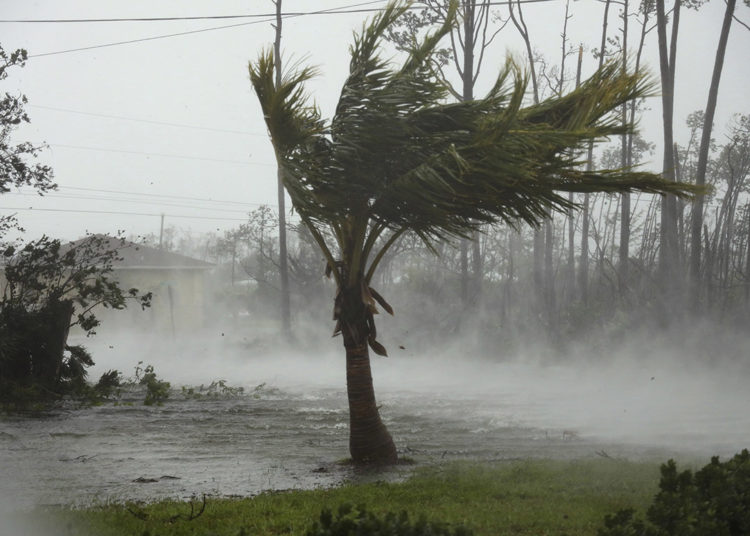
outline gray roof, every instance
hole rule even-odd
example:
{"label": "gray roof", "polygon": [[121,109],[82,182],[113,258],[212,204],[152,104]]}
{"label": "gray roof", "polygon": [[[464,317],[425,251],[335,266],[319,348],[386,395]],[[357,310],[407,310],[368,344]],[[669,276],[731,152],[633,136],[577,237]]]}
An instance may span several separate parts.
{"label": "gray roof", "polygon": [[[114,264],[115,269],[211,269],[214,264],[175,253],[125,240],[123,246],[120,239],[103,235],[96,235],[107,239],[110,247],[118,250],[118,254],[123,259]],[[72,243],[72,245],[76,245],[87,239],[83,238]]]}

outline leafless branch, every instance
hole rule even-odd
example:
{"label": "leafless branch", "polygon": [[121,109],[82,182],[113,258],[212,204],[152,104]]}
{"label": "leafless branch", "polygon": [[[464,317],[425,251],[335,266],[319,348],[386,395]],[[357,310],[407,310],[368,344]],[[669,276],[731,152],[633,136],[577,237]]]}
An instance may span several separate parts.
{"label": "leafless branch", "polygon": [[741,20],[735,15],[733,15],[734,20],[741,25],[750,31],[750,25],[749,25]]}

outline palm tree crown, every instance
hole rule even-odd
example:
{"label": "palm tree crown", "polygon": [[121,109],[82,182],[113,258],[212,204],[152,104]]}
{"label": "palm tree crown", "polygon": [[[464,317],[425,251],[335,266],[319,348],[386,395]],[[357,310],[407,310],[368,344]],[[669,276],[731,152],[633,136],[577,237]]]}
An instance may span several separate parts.
{"label": "palm tree crown", "polygon": [[[310,68],[287,74],[278,88],[274,84],[272,55],[269,50],[250,66],[251,80],[260,101],[274,147],[285,172],[285,183],[295,209],[320,241],[323,237],[320,228],[330,227],[343,253],[348,226],[358,224],[366,243],[362,253],[370,255],[377,239],[387,230],[397,233],[412,230],[426,240],[449,236],[464,236],[482,224],[502,220],[512,224],[521,221],[537,224],[554,210],[572,208],[568,200],[558,192],[633,191],[685,194],[685,186],[667,182],[652,174],[625,170],[582,171],[576,149],[589,141],[623,133],[623,126],[608,112],[651,89],[641,74],[622,74],[618,63],[610,63],[571,93],[523,108],[527,80],[514,63],[508,61],[486,98],[447,104],[448,90],[432,70],[431,56],[437,43],[454,25],[455,5],[443,26],[416,46],[398,69],[378,56],[378,46],[385,30],[408,6],[393,2],[356,36],[351,51],[350,73],[343,87],[335,114],[330,122],[323,121],[317,108],[307,104],[303,85],[315,72]],[[327,243],[325,250],[330,264],[335,258]]]}

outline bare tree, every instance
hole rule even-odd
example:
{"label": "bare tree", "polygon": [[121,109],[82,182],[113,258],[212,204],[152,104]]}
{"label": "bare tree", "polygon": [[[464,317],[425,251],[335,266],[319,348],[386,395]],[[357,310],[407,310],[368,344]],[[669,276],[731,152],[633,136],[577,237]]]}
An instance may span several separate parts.
{"label": "bare tree", "polygon": [[[663,0],[656,0],[656,7],[658,42],[660,64],[660,70],[663,128],[663,177],[674,182],[675,178],[674,171],[673,128],[674,87],[677,40],[680,12],[682,4],[681,0],[675,0],[672,15],[671,38],[668,46],[667,41],[667,17]],[[674,197],[667,195],[662,199],[660,262],[660,279],[666,290],[671,289],[671,294],[676,295],[675,286],[678,280],[677,213],[676,201]]]}
{"label": "bare tree", "polygon": [[[585,192],[582,210],[582,225],[581,248],[581,254],[579,270],[579,287],[581,294],[581,299],[584,304],[588,301],[589,257],[589,213],[590,195]],[[598,54],[599,56],[599,68],[603,67],[607,39],[608,17],[611,0],[605,0],[602,28],[602,36]],[[589,173],[593,170],[593,143],[589,143],[586,168]]]}
{"label": "bare tree", "polygon": [[[713,121],[717,102],[719,86],[730,28],[735,9],[736,0],[727,0],[725,13],[715,59],[704,120],[696,174],[696,184],[705,185],[706,173]],[[701,252],[701,233],[703,225],[703,198],[699,197],[694,203],[692,208],[691,229],[690,272],[691,280],[694,286],[691,296],[693,309],[697,308],[700,300],[700,290],[698,284],[700,274]]]}

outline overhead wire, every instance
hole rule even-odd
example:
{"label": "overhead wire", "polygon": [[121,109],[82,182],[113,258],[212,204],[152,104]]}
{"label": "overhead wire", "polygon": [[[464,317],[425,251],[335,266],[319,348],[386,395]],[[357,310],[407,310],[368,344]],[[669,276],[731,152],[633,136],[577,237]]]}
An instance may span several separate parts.
{"label": "overhead wire", "polygon": [[[190,205],[154,200],[132,199],[113,197],[77,195],[70,195],[62,193],[49,192],[43,197],[47,198],[66,199],[94,201],[106,201],[122,203],[127,203],[185,208],[200,210],[239,213],[247,214],[248,210],[231,209],[215,206],[214,207]],[[38,194],[33,193],[15,192],[11,192],[4,195],[14,196],[39,197]]]}
{"label": "overhead wire", "polygon": [[83,209],[70,209],[48,208],[18,207],[14,207],[0,206],[0,210],[23,211],[30,211],[74,213],[96,214],[119,215],[150,216],[157,217],[183,218],[199,220],[213,220],[236,221],[246,221],[248,218],[238,218],[216,217],[188,215],[157,213],[142,213],[122,211],[110,211]]}
{"label": "overhead wire", "polygon": [[168,194],[143,193],[139,192],[133,192],[118,190],[101,189],[82,187],[63,186],[59,189],[85,191],[131,195],[185,200],[209,202],[221,204],[261,206],[265,205],[272,206],[276,206],[271,203],[258,203],[222,200],[218,200],[207,198],[201,198]]}
{"label": "overhead wire", "polygon": [[[256,20],[234,24],[199,29],[134,39],[50,52],[28,55],[29,59],[117,46],[162,39],[233,28],[268,22],[274,22],[276,15],[271,18],[269,14],[251,14],[253,15],[191,17],[187,18],[175,17],[162,17],[102,19],[2,19],[0,23],[40,23],[115,22],[157,22],[187,20],[205,20],[219,18],[252,18],[267,17],[260,20]],[[348,6],[308,12],[289,12],[280,14],[285,19],[307,16],[334,15],[358,13],[369,13],[382,11],[385,7],[377,8],[358,8],[357,6],[373,4],[383,0],[377,0]],[[553,2],[558,0],[516,0],[516,3],[527,4]],[[490,6],[506,5],[505,1],[488,2]],[[410,6],[406,9],[421,9],[421,6]]]}
{"label": "overhead wire", "polygon": [[121,120],[166,126],[193,129],[206,131],[221,132],[253,136],[267,137],[267,134],[240,130],[227,129],[186,124],[129,117],[125,116],[99,113],[76,110],[36,104],[26,104],[27,107],[70,113],[103,118]]}
{"label": "overhead wire", "polygon": [[52,147],[105,152],[150,156],[181,159],[206,161],[228,163],[245,165],[264,166],[275,167],[275,164],[240,160],[235,160],[185,155],[139,151],[79,145],[67,144],[61,144],[47,141],[46,145]]}
{"label": "overhead wire", "polygon": [[[0,19],[0,23],[84,23],[117,22],[158,22],[204,20],[217,20],[277,17],[275,12],[264,13],[220,15],[180,16],[158,17],[120,17],[98,18],[58,19]],[[280,14],[284,17],[327,14],[333,14],[355,12],[354,9],[362,6],[382,3],[386,0],[372,0],[365,2],[310,12],[298,11],[288,11]],[[370,9],[374,11],[379,9]]]}
{"label": "overhead wire", "polygon": [[[89,46],[44,53],[28,55],[28,58],[35,58],[89,50],[103,48],[148,41],[157,40],[212,31],[228,29],[275,21],[276,15],[271,18],[267,18],[229,25],[213,27],[161,35],[122,41]],[[289,14],[283,15],[283,18],[295,18],[301,16],[316,15],[334,12],[339,8],[331,8],[312,12],[302,12],[295,14]],[[378,0],[353,5],[355,6],[372,4]]]}
{"label": "overhead wire", "polygon": [[[276,13],[262,13],[258,14],[211,15],[191,16],[147,17],[121,17],[99,18],[57,19],[0,19],[0,23],[99,23],[122,22],[160,22],[206,20],[217,20],[276,17]],[[280,13],[282,17],[290,17],[366,13],[382,11],[385,7],[375,8],[360,8],[360,6],[382,3],[386,0],[374,0],[367,2],[315,11],[289,11]],[[548,2],[556,0],[515,0],[514,3],[527,4]],[[507,0],[486,3],[490,6],[496,6],[507,5]],[[413,10],[421,9],[425,6],[413,5],[407,8]]]}

